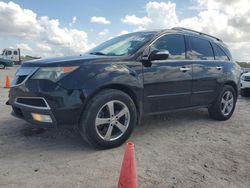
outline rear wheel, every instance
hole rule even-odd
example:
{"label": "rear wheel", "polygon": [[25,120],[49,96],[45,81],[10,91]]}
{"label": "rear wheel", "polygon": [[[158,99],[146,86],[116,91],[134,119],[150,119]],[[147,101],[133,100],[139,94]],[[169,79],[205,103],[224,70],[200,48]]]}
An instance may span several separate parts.
{"label": "rear wheel", "polygon": [[208,108],[209,113],[210,117],[217,120],[221,120],[221,121],[229,119],[232,115],[234,111],[236,103],[237,98],[236,96],[236,92],[233,87],[229,85],[225,85],[222,90],[220,94],[216,100],[212,105],[212,106]]}
{"label": "rear wheel", "polygon": [[104,90],[99,93],[90,100],[83,114],[81,122],[79,127],[82,137],[89,143],[95,147],[105,149],[119,146],[127,140],[131,134],[135,124],[136,124],[136,117],[137,117],[135,104],[131,98],[125,93],[121,91],[112,89],[107,89],[109,90]]}
{"label": "rear wheel", "polygon": [[5,64],[0,63],[0,69],[5,69]]}

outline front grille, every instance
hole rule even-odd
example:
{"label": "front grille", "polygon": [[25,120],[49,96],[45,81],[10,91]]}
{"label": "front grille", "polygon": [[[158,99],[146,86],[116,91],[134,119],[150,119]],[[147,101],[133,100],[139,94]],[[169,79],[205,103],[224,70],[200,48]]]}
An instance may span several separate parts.
{"label": "front grille", "polygon": [[250,76],[246,76],[244,77],[245,81],[250,81]]}
{"label": "front grille", "polygon": [[32,107],[37,108],[44,108],[49,109],[49,105],[48,104],[44,98],[34,97],[19,97],[18,99],[17,97],[15,103],[20,105]]}

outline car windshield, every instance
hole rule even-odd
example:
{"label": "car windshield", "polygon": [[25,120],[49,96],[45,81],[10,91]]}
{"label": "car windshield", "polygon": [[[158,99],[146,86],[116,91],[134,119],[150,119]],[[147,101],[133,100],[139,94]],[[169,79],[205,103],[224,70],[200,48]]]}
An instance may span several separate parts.
{"label": "car windshield", "polygon": [[116,37],[101,44],[94,48],[87,53],[97,55],[114,56],[128,56],[133,54],[138,50],[146,43],[152,39],[154,35],[154,33],[150,32],[145,32],[141,33],[133,33],[120,36]]}

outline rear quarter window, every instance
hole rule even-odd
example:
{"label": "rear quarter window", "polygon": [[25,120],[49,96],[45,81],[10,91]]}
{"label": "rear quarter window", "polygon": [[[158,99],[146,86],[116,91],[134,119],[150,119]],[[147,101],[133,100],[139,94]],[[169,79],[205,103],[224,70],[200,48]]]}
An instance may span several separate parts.
{"label": "rear quarter window", "polygon": [[220,48],[222,47],[220,47],[216,44],[213,43],[212,45],[214,49],[215,56],[215,60],[229,61],[229,59],[225,52]]}
{"label": "rear quarter window", "polygon": [[190,44],[190,51],[188,53],[188,58],[192,60],[214,60],[214,55],[212,47],[209,41],[196,37],[189,36]]}

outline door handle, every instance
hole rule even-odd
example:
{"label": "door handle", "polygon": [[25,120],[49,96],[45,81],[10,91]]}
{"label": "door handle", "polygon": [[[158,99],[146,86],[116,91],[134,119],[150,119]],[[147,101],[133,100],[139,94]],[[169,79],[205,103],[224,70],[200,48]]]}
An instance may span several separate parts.
{"label": "door handle", "polygon": [[220,66],[216,66],[217,71],[218,70],[220,70],[224,67]]}
{"label": "door handle", "polygon": [[191,70],[191,68],[186,67],[182,67],[181,66],[180,71],[185,72]]}

